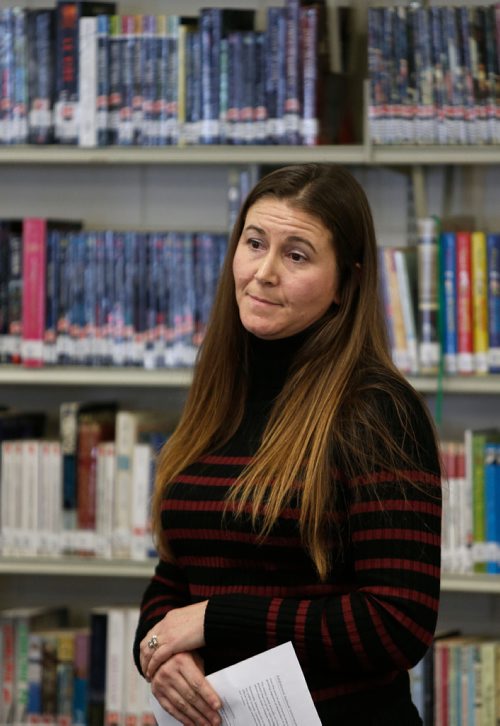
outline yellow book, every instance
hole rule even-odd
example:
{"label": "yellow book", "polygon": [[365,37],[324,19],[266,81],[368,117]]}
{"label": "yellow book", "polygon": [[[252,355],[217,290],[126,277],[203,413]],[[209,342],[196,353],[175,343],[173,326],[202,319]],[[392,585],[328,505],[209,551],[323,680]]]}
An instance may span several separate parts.
{"label": "yellow book", "polygon": [[479,374],[486,374],[488,370],[488,352],[489,348],[487,291],[488,287],[487,270],[486,236],[484,232],[476,231],[471,234],[471,271],[473,336],[474,364],[475,372]]}

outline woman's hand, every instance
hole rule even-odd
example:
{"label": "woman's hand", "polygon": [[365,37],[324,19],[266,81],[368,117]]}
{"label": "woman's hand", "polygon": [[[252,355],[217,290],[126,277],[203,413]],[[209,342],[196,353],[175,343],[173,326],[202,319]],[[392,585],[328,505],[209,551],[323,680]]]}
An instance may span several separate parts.
{"label": "woman's hand", "polygon": [[157,623],[141,642],[140,647],[140,661],[143,674],[147,680],[151,681],[159,667],[177,653],[197,650],[205,645],[204,634],[204,617],[208,600],[197,604],[171,610],[162,620]]}
{"label": "woman's hand", "polygon": [[218,696],[205,678],[203,662],[199,654],[192,652],[182,652],[174,655],[156,669],[151,684],[152,692],[164,709],[185,726],[219,726],[222,722],[218,712],[222,705]]}

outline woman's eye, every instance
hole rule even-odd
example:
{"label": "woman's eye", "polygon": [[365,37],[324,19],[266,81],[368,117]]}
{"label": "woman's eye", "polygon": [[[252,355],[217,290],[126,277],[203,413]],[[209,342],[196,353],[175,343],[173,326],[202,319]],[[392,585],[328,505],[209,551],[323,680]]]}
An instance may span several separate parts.
{"label": "woman's eye", "polygon": [[261,241],[257,239],[249,239],[248,242],[249,246],[253,249],[259,249],[261,246]]}
{"label": "woman's eye", "polygon": [[301,253],[295,251],[289,253],[289,257],[291,258],[293,262],[302,262],[306,260],[306,257]]}

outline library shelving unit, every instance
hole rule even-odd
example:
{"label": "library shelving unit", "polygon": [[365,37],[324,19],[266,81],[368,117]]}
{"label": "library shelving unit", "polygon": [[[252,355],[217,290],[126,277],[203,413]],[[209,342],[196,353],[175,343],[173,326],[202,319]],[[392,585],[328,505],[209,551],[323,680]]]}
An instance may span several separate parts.
{"label": "library shelving unit", "polygon": [[[0,147],[0,217],[41,216],[84,220],[87,227],[227,230],[227,181],[230,170],[311,161],[333,162],[349,166],[366,189],[374,214],[377,236],[381,244],[403,244],[407,237],[409,195],[413,198],[414,214],[474,215],[478,225],[500,231],[500,146],[395,146],[377,147],[366,141],[357,145],[313,147],[265,146],[219,146],[81,149],[76,147]],[[192,378],[189,370],[88,369],[75,367],[34,370],[0,365],[0,399],[4,404],[27,408],[56,406],[62,400],[109,398],[110,392],[130,404],[160,408],[180,404]],[[52,600],[94,604],[101,600],[136,603],[154,564],[70,559],[0,559],[0,587],[2,606],[37,604]],[[497,632],[500,624],[500,576],[452,576],[443,576],[442,619],[468,625],[473,617],[491,632]],[[463,429],[472,422],[490,425],[500,419],[500,376],[445,378],[442,389],[454,423]],[[119,1],[120,12],[164,12],[164,0]],[[432,401],[439,387],[435,378],[412,378],[412,383]],[[202,3],[169,3],[169,12],[197,11]],[[217,5],[249,6],[241,1],[223,2]],[[360,0],[351,1],[365,12],[366,4]],[[259,12],[269,3],[252,2]],[[42,0],[30,0],[29,6],[39,6]]]}

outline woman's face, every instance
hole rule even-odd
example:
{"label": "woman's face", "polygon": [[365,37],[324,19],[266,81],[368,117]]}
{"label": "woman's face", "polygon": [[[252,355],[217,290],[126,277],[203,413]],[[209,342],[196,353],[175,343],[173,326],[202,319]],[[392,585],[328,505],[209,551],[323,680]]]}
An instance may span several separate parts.
{"label": "woman's face", "polygon": [[302,331],[323,316],[333,303],[338,301],[338,270],[330,232],[320,220],[292,206],[285,201],[267,197],[259,200],[248,210],[242,234],[238,242],[233,262],[236,297],[241,321],[245,329],[262,339],[277,339],[287,337]]}

